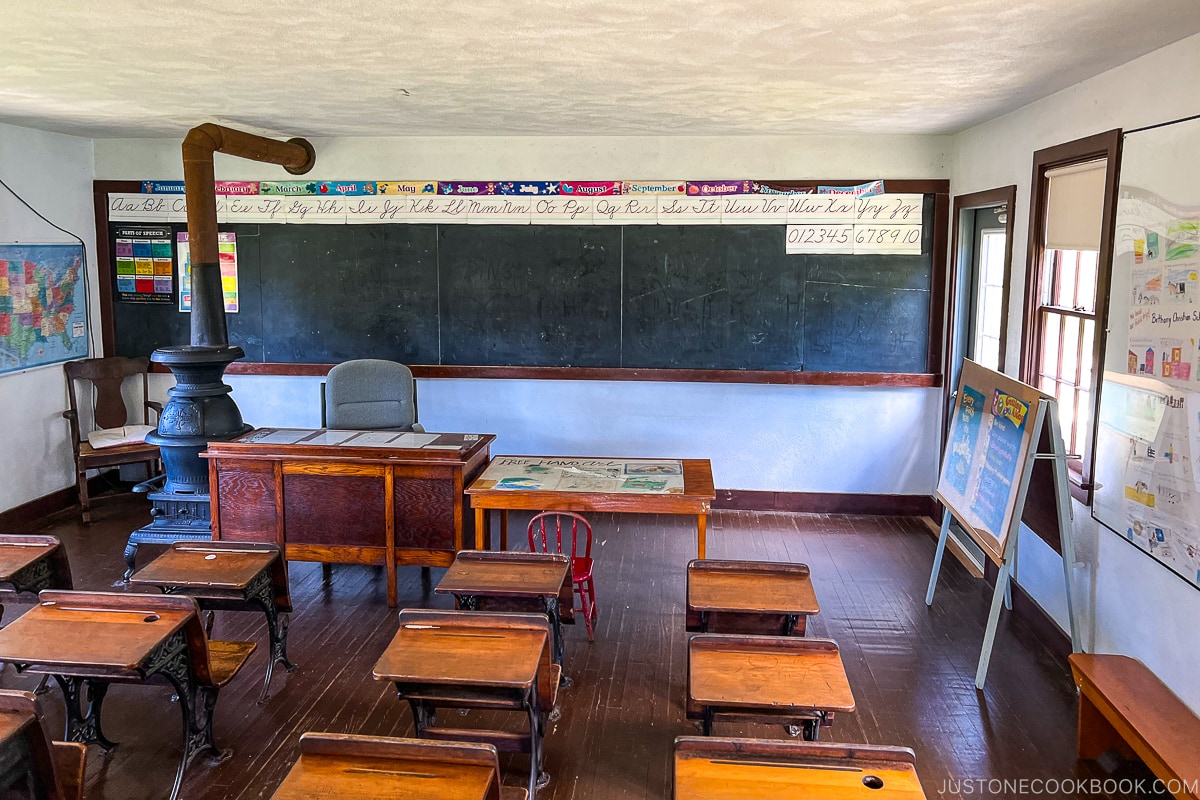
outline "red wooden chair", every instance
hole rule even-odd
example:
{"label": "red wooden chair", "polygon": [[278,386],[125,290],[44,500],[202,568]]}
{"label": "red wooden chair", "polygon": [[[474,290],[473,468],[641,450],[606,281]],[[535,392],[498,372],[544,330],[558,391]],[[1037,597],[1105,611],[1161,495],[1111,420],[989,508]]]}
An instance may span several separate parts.
{"label": "red wooden chair", "polygon": [[[530,521],[528,528],[528,538],[531,552],[550,552],[563,553],[563,529],[565,520],[570,522],[570,555],[572,559],[572,579],[575,590],[579,594],[583,613],[589,642],[594,641],[594,623],[597,618],[597,609],[593,577],[593,560],[590,555],[592,543],[592,529],[590,523],[580,514],[567,511],[547,511],[535,515]],[[580,527],[585,534],[584,555],[578,555]]]}

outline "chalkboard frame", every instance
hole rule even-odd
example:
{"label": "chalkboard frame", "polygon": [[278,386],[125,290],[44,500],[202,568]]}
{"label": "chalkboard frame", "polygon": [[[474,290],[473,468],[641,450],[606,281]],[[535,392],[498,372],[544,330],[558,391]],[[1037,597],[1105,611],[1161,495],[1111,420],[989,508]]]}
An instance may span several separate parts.
{"label": "chalkboard frame", "polygon": [[[412,371],[417,378],[465,378],[695,382],[846,386],[941,387],[945,376],[940,372],[906,373],[789,371],[777,370],[664,369],[589,367],[457,366],[411,364]],[[933,242],[929,318],[929,335],[926,369],[940,369],[945,332],[946,297],[945,292],[950,200],[948,180],[940,179],[884,180],[888,192],[934,194]],[[113,256],[109,245],[108,193],[140,193],[141,181],[95,180],[93,184],[102,344],[105,354],[116,354],[116,329],[114,315],[115,289],[111,267]],[[307,363],[234,362],[227,374],[302,376],[324,376],[334,364]],[[868,179],[825,179],[794,181],[769,181],[768,186],[779,190],[811,188],[821,185],[856,185]],[[155,364],[156,371],[166,371]]]}

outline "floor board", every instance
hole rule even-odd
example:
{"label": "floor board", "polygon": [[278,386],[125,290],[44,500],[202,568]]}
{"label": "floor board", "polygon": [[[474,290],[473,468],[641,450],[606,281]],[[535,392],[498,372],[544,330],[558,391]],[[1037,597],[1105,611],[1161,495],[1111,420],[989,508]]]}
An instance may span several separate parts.
{"label": "floor board", "polygon": [[[1075,694],[1067,666],[1042,645],[1023,621],[1003,616],[986,689],[977,693],[973,682],[990,592],[949,558],[931,610],[922,601],[935,544],[920,519],[723,511],[714,513],[707,540],[710,557],[800,561],[810,565],[822,613],[809,621],[809,634],[838,641],[857,702],[857,713],[840,715],[823,739],[911,746],[929,798],[978,797],[980,791],[962,792],[963,782],[995,778],[1060,780],[1093,775],[1075,761]],[[576,683],[561,693],[562,718],[549,729],[545,765],[552,778],[543,800],[671,797],[671,741],[697,731],[684,717],[685,666],[684,597],[685,565],[694,553],[694,524],[681,517],[593,515],[599,619],[594,644],[588,644],[583,623],[567,628],[567,669]],[[371,668],[396,631],[396,613],[387,608],[382,568],[334,566],[326,578],[320,564],[294,563],[289,566],[294,604],[289,649],[300,670],[276,675],[271,700],[256,706],[265,655],[265,625],[257,614],[219,612],[216,637],[257,639],[261,646],[246,669],[221,693],[216,722],[217,741],[235,754],[217,767],[198,760],[186,775],[182,798],[268,798],[296,757],[298,735],[305,730],[411,736],[411,715],[388,686],[372,680]],[[123,744],[107,759],[92,748],[87,767],[87,798],[165,798],[180,750],[179,712],[163,688],[117,686],[105,704],[106,733]],[[148,519],[140,498],[102,506],[88,528],[65,516],[44,528],[66,541],[78,589],[108,589],[120,577],[125,536]],[[401,607],[451,608],[451,601],[431,590],[445,570],[433,569],[427,581],[418,567],[399,568]],[[786,738],[780,727],[717,723],[717,734]],[[521,786],[527,763],[523,756],[504,757],[505,782]],[[36,682],[6,667],[0,686],[29,688]],[[44,701],[56,732],[62,722],[61,702],[54,691]],[[472,712],[468,719],[517,726],[519,720]],[[523,517],[513,517],[513,541],[524,545]],[[8,620],[28,606],[26,600],[6,603]],[[143,563],[158,551],[144,546]]]}

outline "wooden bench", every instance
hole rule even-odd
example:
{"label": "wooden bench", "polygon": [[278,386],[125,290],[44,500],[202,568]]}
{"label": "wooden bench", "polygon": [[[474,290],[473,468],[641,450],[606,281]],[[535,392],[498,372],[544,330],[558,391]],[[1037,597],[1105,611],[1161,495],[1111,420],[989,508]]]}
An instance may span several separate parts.
{"label": "wooden bench", "polygon": [[1078,723],[1078,758],[1095,759],[1114,749],[1127,758],[1137,758],[1144,762],[1176,798],[1197,798],[1196,788],[1200,780],[1200,718],[1140,661],[1123,655],[1080,654],[1071,654],[1069,660],[1080,695]]}

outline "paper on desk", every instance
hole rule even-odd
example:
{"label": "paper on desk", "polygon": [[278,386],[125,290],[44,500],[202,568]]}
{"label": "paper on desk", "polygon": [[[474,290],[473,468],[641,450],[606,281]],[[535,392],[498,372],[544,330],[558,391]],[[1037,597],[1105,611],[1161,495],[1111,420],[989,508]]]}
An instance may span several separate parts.
{"label": "paper on desk", "polygon": [[355,435],[359,431],[349,430],[324,430],[315,433],[304,441],[305,444],[322,445],[336,445],[341,444]]}
{"label": "paper on desk", "polygon": [[403,433],[400,437],[393,442],[393,446],[412,448],[420,448],[430,444],[437,440],[441,434],[417,433]]}
{"label": "paper on desk", "polygon": [[397,438],[400,434],[393,431],[386,431],[382,432],[362,432],[357,434],[349,444],[357,446],[378,446],[387,445]]}
{"label": "paper on desk", "polygon": [[311,433],[311,430],[291,429],[278,429],[270,432],[262,431],[257,431],[241,438],[240,442],[247,443],[288,444],[293,444]]}

